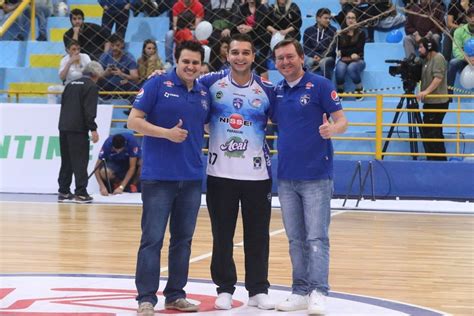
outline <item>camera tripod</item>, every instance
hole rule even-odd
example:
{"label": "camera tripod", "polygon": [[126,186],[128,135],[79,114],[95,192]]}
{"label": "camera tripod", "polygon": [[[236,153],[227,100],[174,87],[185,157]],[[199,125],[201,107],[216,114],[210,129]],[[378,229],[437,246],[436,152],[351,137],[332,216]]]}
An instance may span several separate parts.
{"label": "camera tripod", "polygon": [[[409,110],[414,109],[419,110],[419,105],[416,98],[410,97],[401,97],[401,98],[396,108],[398,110],[402,109],[404,105]],[[407,112],[408,124],[421,124],[423,123],[420,112]],[[394,131],[395,126],[392,125],[389,130],[387,135],[387,139],[384,144],[382,151],[382,154],[386,152],[391,138]],[[414,139],[418,138],[418,132],[416,126],[408,126],[409,139]],[[410,141],[410,153],[418,153],[418,141]],[[397,111],[394,116],[392,123],[393,124],[397,123],[401,112]],[[405,90],[405,94],[414,94],[414,90]],[[419,133],[422,139],[423,137],[423,132],[421,128],[419,128]],[[413,156],[413,160],[417,160],[417,155]],[[385,157],[382,155],[382,159]]]}

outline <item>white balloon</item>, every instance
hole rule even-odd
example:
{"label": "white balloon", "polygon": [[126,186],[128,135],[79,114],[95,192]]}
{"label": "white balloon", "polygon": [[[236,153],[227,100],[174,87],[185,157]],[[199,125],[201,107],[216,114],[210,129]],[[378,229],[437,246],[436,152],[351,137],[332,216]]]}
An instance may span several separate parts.
{"label": "white balloon", "polygon": [[205,63],[209,63],[210,61],[211,48],[210,47],[206,45],[202,45],[202,46],[204,50],[204,61]]}
{"label": "white balloon", "polygon": [[195,32],[195,36],[197,40],[207,40],[210,36],[212,34],[213,28],[211,23],[207,21],[201,21],[196,27]]}
{"label": "white balloon", "polygon": [[467,65],[463,70],[461,73],[460,78],[460,82],[462,86],[466,89],[473,89],[474,87],[474,66]]}
{"label": "white balloon", "polygon": [[283,40],[284,40],[285,36],[280,33],[281,32],[277,32],[272,36],[271,40],[270,45],[272,51],[276,45]]}
{"label": "white balloon", "polygon": [[66,17],[68,14],[69,9],[68,8],[67,4],[64,2],[59,2],[57,6],[57,16],[60,17]]}

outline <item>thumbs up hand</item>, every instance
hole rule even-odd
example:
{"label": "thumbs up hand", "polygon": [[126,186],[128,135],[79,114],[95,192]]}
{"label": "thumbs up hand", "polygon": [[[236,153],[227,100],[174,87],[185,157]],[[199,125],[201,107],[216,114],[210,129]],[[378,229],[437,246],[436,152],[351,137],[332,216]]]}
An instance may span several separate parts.
{"label": "thumbs up hand", "polygon": [[176,143],[180,143],[184,141],[187,138],[188,132],[187,130],[181,128],[183,124],[183,120],[179,119],[178,123],[172,128],[168,130],[168,135],[166,138],[171,141]]}
{"label": "thumbs up hand", "polygon": [[331,138],[334,133],[333,126],[334,124],[330,122],[329,121],[327,117],[326,113],[324,113],[322,118],[323,124],[319,126],[319,132],[321,136],[323,139],[327,139]]}

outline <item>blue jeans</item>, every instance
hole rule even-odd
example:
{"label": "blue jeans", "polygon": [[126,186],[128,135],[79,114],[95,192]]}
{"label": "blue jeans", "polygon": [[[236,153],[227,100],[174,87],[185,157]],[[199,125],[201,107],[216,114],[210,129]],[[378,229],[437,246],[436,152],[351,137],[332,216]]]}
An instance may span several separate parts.
{"label": "blue jeans", "polygon": [[[332,77],[335,65],[335,61],[334,57],[323,57],[319,62],[319,66],[317,70],[314,72],[318,73],[323,76],[332,81]],[[308,56],[305,56],[305,65],[307,68],[312,70],[313,66],[315,66],[314,59]]]}
{"label": "blue jeans", "polygon": [[448,86],[454,86],[455,81],[456,77],[457,74],[462,72],[462,71],[467,64],[467,63],[464,59],[460,59],[454,58],[449,61],[449,63],[447,75],[447,82]]}
{"label": "blue jeans", "polygon": [[47,18],[52,15],[51,8],[46,5],[38,4],[37,3],[35,8],[36,12],[36,18],[38,19],[38,23],[39,35],[42,36],[47,37]]}
{"label": "blue jeans", "polygon": [[330,289],[328,283],[329,263],[329,244],[330,204],[333,188],[333,180],[325,180],[297,181],[291,180],[278,180],[278,192],[281,205],[284,225],[289,242],[289,250],[293,271],[292,294],[305,295],[316,289],[326,295]]}
{"label": "blue jeans", "polygon": [[343,85],[345,81],[346,72],[347,73],[355,85],[361,83],[361,74],[365,68],[366,65],[364,60],[359,60],[348,64],[340,60],[336,65],[335,76],[336,74],[336,81],[337,85]]}
{"label": "blue jeans", "polygon": [[168,220],[170,216],[170,241],[168,259],[169,275],[167,283],[163,293],[166,298],[166,302],[172,302],[180,298],[185,298],[186,294],[183,289],[187,283],[189,266],[189,260],[191,252],[191,244],[201,200],[201,180],[193,181],[144,181],[142,183],[142,192],[143,210],[141,223],[142,233],[138,255],[135,281],[138,293],[137,301],[142,302],[146,301],[156,305],[157,301],[156,293],[159,287],[161,250]]}

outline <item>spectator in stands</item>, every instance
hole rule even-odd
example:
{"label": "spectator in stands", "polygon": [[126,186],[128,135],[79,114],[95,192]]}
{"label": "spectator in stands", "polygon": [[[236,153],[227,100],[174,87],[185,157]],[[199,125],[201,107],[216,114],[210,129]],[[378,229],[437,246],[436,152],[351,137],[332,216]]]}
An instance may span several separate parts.
{"label": "spectator in stands", "polygon": [[[451,36],[453,36],[456,29],[463,24],[468,23],[468,10],[474,6],[474,0],[451,0],[451,3],[449,4],[447,16],[447,26],[450,32]],[[451,59],[453,47],[451,38],[449,36],[445,36],[443,40],[443,55],[448,62]],[[448,78],[448,85],[449,83],[449,76]]]}
{"label": "spectator in stands", "polygon": [[221,40],[216,42],[212,48],[211,53],[210,63],[213,71],[219,71],[230,67],[229,66],[227,59],[230,41],[230,37],[226,37],[221,39]]}
{"label": "spectator in stands", "polygon": [[[61,107],[59,119],[59,135],[61,159],[61,165],[58,178],[59,189],[58,190],[58,202],[63,202],[74,201],[78,203],[90,203],[93,198],[87,193],[88,178],[87,169],[89,158],[89,130],[91,133],[91,139],[93,143],[98,143],[99,137],[95,120],[97,112],[98,94],[97,82],[103,73],[103,68],[98,62],[90,62],[84,70],[84,77],[73,81],[66,86],[62,96]],[[73,195],[70,190],[73,174],[75,179],[75,194]]]}
{"label": "spectator in stands", "polygon": [[[95,176],[99,185],[101,195],[106,196],[110,194],[121,194],[124,192],[138,192],[138,182],[140,173],[141,159],[141,149],[133,134],[127,133],[119,133],[121,134],[111,135],[106,139],[100,151],[96,166]],[[109,190],[107,180],[110,181],[111,189],[110,193]]]}
{"label": "spectator in stands", "polygon": [[108,50],[109,45],[107,42],[107,34],[102,27],[96,24],[84,22],[84,14],[82,10],[78,9],[72,9],[69,16],[72,26],[69,30],[65,32],[63,39],[65,47],[68,47],[69,41],[73,40],[78,41],[81,47],[81,51],[89,56],[93,60],[98,60],[103,52]]}
{"label": "spectator in stands", "polygon": [[[457,28],[454,34],[454,40],[457,45],[453,45],[453,58],[449,62],[447,77],[448,86],[452,86],[454,85],[457,73],[460,73],[468,63],[465,58],[463,53],[464,45],[467,40],[474,38],[474,7],[470,7],[468,11],[466,16],[468,23]],[[474,64],[474,56],[470,57],[471,64]]]}
{"label": "spectator in stands", "polygon": [[102,26],[106,32],[107,36],[111,36],[113,26],[115,25],[115,33],[119,34],[123,38],[125,38],[126,31],[128,26],[130,5],[129,0],[98,0],[99,4],[103,7]]}
{"label": "spectator in stands", "polygon": [[158,16],[170,10],[176,1],[177,0],[135,0],[132,4],[131,8],[134,13],[134,16],[137,16],[141,12],[143,12],[145,16],[154,17]]}
{"label": "spectator in stands", "polygon": [[200,75],[203,75],[208,73],[211,72],[211,67],[209,63],[204,63],[206,62],[202,63],[200,71]]}
{"label": "spectator in stands", "polygon": [[173,50],[175,37],[177,32],[187,29],[187,31],[194,30],[197,25],[203,19],[204,15],[204,8],[202,4],[197,0],[179,0],[172,6],[172,29],[167,32],[165,38],[165,62],[169,64],[164,68],[170,68],[170,65],[174,65],[173,56]]}
{"label": "spectator in stands", "polygon": [[156,42],[150,39],[148,39],[143,42],[142,54],[137,61],[138,66],[139,82],[140,86],[156,69],[163,69],[163,63],[158,55]]}
{"label": "spectator in stands", "polygon": [[[422,38],[419,44],[419,54],[422,59],[422,72],[420,92],[416,95],[417,101],[424,101],[423,110],[447,110],[449,106],[449,100],[447,97],[429,98],[429,95],[435,95],[440,94],[444,95],[448,94],[446,74],[446,61],[441,53],[438,52],[438,42],[433,38]],[[423,112],[423,124],[442,124],[446,112]],[[446,154],[444,142],[430,142],[424,141],[423,145],[426,153]],[[444,139],[442,127],[422,127],[422,138],[429,138]],[[427,156],[427,160],[437,160],[446,161],[447,157]]]}
{"label": "spectator in stands", "polygon": [[37,38],[37,41],[47,41],[47,21],[48,17],[52,15],[53,11],[53,4],[51,0],[35,0],[35,15],[37,19],[38,23],[38,30],[39,34]]}
{"label": "spectator in stands", "polygon": [[303,39],[303,44],[305,55],[305,64],[308,69],[319,73],[330,80],[331,80],[335,65],[336,49],[336,44],[334,37],[336,33],[336,29],[330,25],[331,11],[327,8],[320,8],[316,14],[316,24],[307,28],[304,32]]}
{"label": "spectator in stands", "polygon": [[[346,30],[339,35],[338,47],[340,58],[336,66],[336,71],[337,92],[340,93],[344,92],[344,85],[346,73],[348,74],[356,86],[355,91],[359,94],[363,89],[361,79],[361,74],[365,68],[364,53],[364,48],[366,40],[365,32],[359,27],[350,27],[356,23],[356,15],[354,11],[349,11],[346,16],[346,23],[348,27]],[[362,100],[362,97],[356,97],[356,100]]]}
{"label": "spectator in stands", "polygon": [[270,49],[269,44],[271,39],[265,27],[264,22],[269,13],[268,7],[262,4],[260,0],[245,0],[244,4],[240,5],[239,8],[236,25],[232,33],[248,34],[252,38],[254,46],[256,50],[255,65],[255,72],[262,77],[268,79],[267,67],[266,64]]}
{"label": "spectator in stands", "polygon": [[228,0],[224,1],[220,0],[208,0],[205,9],[205,20],[211,22],[213,26],[213,32],[210,38],[210,42],[211,46],[212,46],[221,39],[227,37],[231,37],[231,31],[236,25],[238,17],[237,14],[239,12],[238,7],[241,4],[239,0]]}
{"label": "spectator in stands", "polygon": [[138,68],[133,56],[124,50],[124,40],[119,34],[112,34],[109,40],[111,47],[111,49],[100,57],[100,62],[105,69],[104,78],[100,82],[101,89],[105,91],[138,91],[138,83],[139,77],[137,68]]}
{"label": "spectator in stands", "polygon": [[86,65],[91,62],[90,57],[86,54],[80,52],[80,45],[76,40],[72,40],[68,43],[67,52],[68,54],[63,57],[60,62],[59,72],[59,77],[64,83],[66,85],[73,80],[81,78],[83,74],[83,71]]}
{"label": "spectator in stands", "polygon": [[302,25],[302,19],[300,10],[297,4],[289,0],[276,0],[275,4],[273,4],[265,22],[267,31],[273,35],[277,32],[280,32],[287,39],[295,39],[300,42],[301,38],[300,29]]}
{"label": "spectator in stands", "polygon": [[403,26],[406,20],[405,16],[395,10],[395,7],[390,0],[376,1],[378,0],[340,0],[341,10],[335,18],[335,19],[343,29],[348,26],[345,23],[345,15],[350,11],[354,11],[356,14],[358,23],[364,23],[362,26],[367,33],[367,42],[374,42],[374,30],[388,31]]}
{"label": "spectator in stands", "polygon": [[[9,32],[11,32],[11,38],[16,41],[22,41],[27,39],[29,30],[29,23],[30,17],[29,9],[25,9],[25,10],[10,27]],[[9,18],[14,10],[21,4],[21,0],[5,0],[0,6],[3,11],[3,16],[0,17],[0,25],[3,25],[5,21]]]}
{"label": "spectator in stands", "polygon": [[[437,23],[442,27],[445,25],[444,20],[444,16],[445,12],[443,7],[440,3],[433,0],[420,0],[420,2],[411,6],[409,10],[414,13],[407,12],[407,18],[405,26],[405,31],[406,35],[403,42],[406,58],[416,54],[415,50],[418,46],[418,44],[423,37],[432,38],[436,41],[439,47],[442,31],[436,24]],[[429,17],[425,17],[419,16],[418,14],[423,14]],[[437,22],[435,23],[430,19],[433,19]]]}

